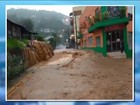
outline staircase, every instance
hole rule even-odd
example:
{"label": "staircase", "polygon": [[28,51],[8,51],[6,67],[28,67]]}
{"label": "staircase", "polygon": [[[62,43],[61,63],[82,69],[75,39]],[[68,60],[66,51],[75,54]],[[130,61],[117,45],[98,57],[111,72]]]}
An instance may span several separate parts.
{"label": "staircase", "polygon": [[126,56],[125,52],[121,53],[122,52],[111,52],[106,54],[108,55],[108,56],[112,58],[126,58]]}

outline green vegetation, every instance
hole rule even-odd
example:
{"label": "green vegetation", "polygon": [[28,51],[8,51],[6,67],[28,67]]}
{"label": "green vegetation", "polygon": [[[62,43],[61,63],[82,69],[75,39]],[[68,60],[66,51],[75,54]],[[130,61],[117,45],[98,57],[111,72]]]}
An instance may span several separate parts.
{"label": "green vegetation", "polygon": [[35,36],[38,41],[45,41],[45,37],[44,39],[45,34],[43,32],[39,32],[38,35]]}
{"label": "green vegetation", "polygon": [[[7,42],[7,48],[10,49],[16,48],[23,49],[25,46],[26,48],[26,46],[27,41],[25,40],[22,41],[17,39],[8,39]],[[26,43],[24,43],[25,41]]]}
{"label": "green vegetation", "polygon": [[[38,41],[42,41],[46,42],[45,37],[51,37],[46,41],[49,42],[53,49],[55,49],[58,43],[59,44],[60,42],[60,37],[57,36],[59,35],[63,35],[63,39],[61,43],[65,43],[64,42],[67,37],[69,37],[69,30],[70,32],[69,25],[64,24],[62,19],[64,19],[68,17],[64,15],[56,12],[40,10],[38,11],[34,10],[20,9],[9,9],[7,12],[7,16],[10,21],[11,19],[11,21],[21,25],[29,31],[32,32],[36,32],[39,34],[34,36]],[[7,74],[9,79],[13,78],[17,76],[26,69],[26,66],[23,57],[22,52],[25,47],[28,46],[29,42],[29,40],[28,39],[32,36],[27,35],[23,37],[25,38],[20,40],[16,39],[8,39],[7,42],[7,57],[8,59],[7,68],[8,73]],[[25,15],[20,15],[23,14]]]}
{"label": "green vegetation", "polygon": [[54,50],[56,48],[57,42],[58,44],[60,42],[60,38],[58,37],[56,33],[51,33],[51,35],[52,37],[48,39],[49,43],[52,47]]}
{"label": "green vegetation", "polygon": [[[62,19],[67,18],[65,17],[69,17],[64,15],[63,14],[52,11],[42,10],[37,10],[39,11],[35,10],[21,9],[10,9],[8,10],[7,11],[7,15],[8,19],[9,19],[14,22],[22,25],[26,28],[30,30],[37,32],[38,32],[42,29],[50,29],[56,31],[54,32],[58,32],[60,30],[66,29],[66,25],[62,22]],[[32,29],[32,24],[33,26],[33,30]],[[20,15],[23,14],[25,15]],[[29,23],[29,27],[28,25]]]}
{"label": "green vegetation", "polygon": [[26,69],[22,55],[22,49],[26,47],[28,45],[29,41],[30,40],[24,39],[19,40],[17,39],[8,39],[7,42],[7,50],[8,48],[7,53],[7,75],[8,79],[11,79],[15,77],[15,76],[19,76],[21,72],[22,73],[24,70],[25,72],[25,67]]}
{"label": "green vegetation", "polygon": [[37,35],[36,38],[38,41],[44,41],[44,37],[40,35]]}
{"label": "green vegetation", "polygon": [[26,47],[29,43],[29,40],[25,39],[21,39],[21,40],[25,45],[26,43]]}
{"label": "green vegetation", "polygon": [[126,15],[126,7],[121,7],[120,10],[120,17],[125,17]]}
{"label": "green vegetation", "polygon": [[31,20],[33,19],[27,18],[22,18],[20,21],[21,25],[22,25],[27,29],[30,31],[33,31],[34,25],[33,21]]}
{"label": "green vegetation", "polygon": [[94,22],[96,23],[101,21],[100,16],[100,14],[93,16]]}
{"label": "green vegetation", "polygon": [[88,22],[90,25],[91,27],[93,24],[92,17],[88,17]]}
{"label": "green vegetation", "polygon": [[109,13],[110,12],[106,11],[103,13],[103,20],[107,20],[109,17]]}
{"label": "green vegetation", "polygon": [[9,52],[7,55],[8,60],[7,58],[8,62],[7,60],[7,71],[8,69],[7,74],[8,79],[11,79],[15,77],[15,76],[19,76],[20,74],[21,73],[25,71],[24,66],[24,65],[23,61],[22,56],[18,55],[19,56],[12,56]]}

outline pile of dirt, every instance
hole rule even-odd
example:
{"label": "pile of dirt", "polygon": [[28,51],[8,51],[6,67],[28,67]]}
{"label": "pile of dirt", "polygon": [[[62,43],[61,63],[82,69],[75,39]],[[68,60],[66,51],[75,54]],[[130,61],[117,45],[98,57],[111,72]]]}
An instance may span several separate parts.
{"label": "pile of dirt", "polygon": [[79,52],[74,52],[70,51],[72,52],[64,51],[61,53],[66,54],[72,54],[72,58],[76,58],[83,55],[83,52],[77,51]]}
{"label": "pile of dirt", "polygon": [[72,55],[73,58],[76,58],[83,55],[81,52],[74,52]]}
{"label": "pile of dirt", "polygon": [[52,47],[48,44],[44,43],[46,42],[38,41],[33,41],[33,45],[24,49],[23,50],[23,54],[25,62],[27,68],[32,66],[42,61],[47,61],[48,60],[54,55]]}

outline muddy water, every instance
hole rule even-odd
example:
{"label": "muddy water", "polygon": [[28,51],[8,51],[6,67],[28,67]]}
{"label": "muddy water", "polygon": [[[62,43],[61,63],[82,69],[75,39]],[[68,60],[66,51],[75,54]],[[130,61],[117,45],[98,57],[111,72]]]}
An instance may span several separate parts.
{"label": "muddy water", "polygon": [[44,62],[40,64],[41,66],[36,65],[31,69],[35,72],[33,72],[31,77],[27,80],[24,83],[20,88],[16,90],[15,94],[14,94],[8,98],[11,99],[21,99],[26,100],[24,99],[30,100],[35,99],[52,100],[56,99],[61,100],[65,99],[69,100],[82,99],[92,100],[99,99],[131,99],[132,97],[132,64],[130,59],[115,59],[106,57],[106,58],[99,54],[88,51],[76,51],[66,50],[68,51],[56,52],[55,55],[48,62]]}
{"label": "muddy water", "polygon": [[35,41],[34,39],[33,44],[31,47],[28,47],[23,50],[23,54],[25,61],[26,66],[29,67],[33,66],[33,65],[37,64],[42,61],[46,61],[50,59],[54,54],[52,49],[50,45],[46,43],[39,41]]}

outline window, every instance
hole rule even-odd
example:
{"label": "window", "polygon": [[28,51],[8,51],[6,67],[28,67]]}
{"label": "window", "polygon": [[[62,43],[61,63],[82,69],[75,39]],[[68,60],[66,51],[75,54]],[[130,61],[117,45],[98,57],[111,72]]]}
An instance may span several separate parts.
{"label": "window", "polygon": [[86,40],[83,41],[83,46],[86,47]]}
{"label": "window", "polygon": [[129,49],[132,49],[132,32],[128,32],[128,36],[127,34],[128,38],[128,45]]}
{"label": "window", "polygon": [[120,16],[120,10],[119,6],[108,6],[107,9],[110,14],[109,13],[109,17],[112,17],[110,18],[115,17],[116,17]]}
{"label": "window", "polygon": [[89,46],[92,47],[93,45],[93,40],[92,36],[90,37],[88,37]]}
{"label": "window", "polygon": [[96,37],[96,47],[100,47],[101,46],[100,41],[100,36],[98,37]]}

